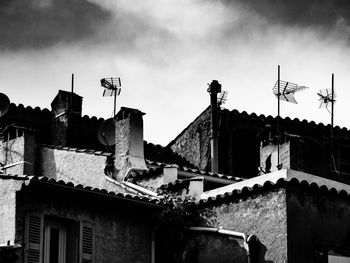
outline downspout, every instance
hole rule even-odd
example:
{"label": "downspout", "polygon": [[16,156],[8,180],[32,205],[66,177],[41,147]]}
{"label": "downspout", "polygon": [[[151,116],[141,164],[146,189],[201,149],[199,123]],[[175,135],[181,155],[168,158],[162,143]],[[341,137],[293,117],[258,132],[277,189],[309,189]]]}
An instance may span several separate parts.
{"label": "downspout", "polygon": [[127,186],[135,190],[144,194],[152,196],[158,198],[163,198],[159,196],[158,195],[156,192],[146,189],[145,188],[129,182],[125,181],[130,172],[134,170],[140,170],[140,168],[134,167],[129,167],[126,172],[124,176],[123,182],[122,183]]}
{"label": "downspout", "polygon": [[155,263],[156,262],[155,258],[156,260],[156,232],[159,227],[159,225],[157,225],[152,229],[151,236],[151,263]]}
{"label": "downspout", "polygon": [[208,232],[217,233],[229,236],[236,237],[243,239],[243,246],[246,251],[247,255],[247,262],[250,263],[251,263],[251,261],[250,248],[248,243],[253,236],[254,235],[249,235],[248,237],[245,233],[228,230],[223,229],[221,228],[201,227],[188,227],[187,230],[191,231],[204,232]]}

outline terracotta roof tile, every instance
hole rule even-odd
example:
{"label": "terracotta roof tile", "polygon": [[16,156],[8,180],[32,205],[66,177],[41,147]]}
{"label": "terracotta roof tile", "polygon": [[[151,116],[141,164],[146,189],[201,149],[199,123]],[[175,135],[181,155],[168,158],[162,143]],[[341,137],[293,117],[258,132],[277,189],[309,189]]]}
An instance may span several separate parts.
{"label": "terracotta roof tile", "polygon": [[113,192],[109,192],[105,189],[93,188],[89,186],[75,185],[71,182],[66,182],[62,180],[56,181],[55,179],[46,177],[29,176],[23,175],[25,176],[17,175],[6,175],[0,174],[0,179],[6,179],[21,180],[25,181],[24,187],[30,186],[32,184],[39,183],[50,184],[55,186],[64,187],[75,189],[79,191],[84,191],[89,192],[92,194],[101,194],[112,197],[117,197],[123,199],[125,199],[146,203],[162,206],[159,200],[155,198],[149,198],[144,196],[140,196],[132,194],[119,193]]}
{"label": "terracotta roof tile", "polygon": [[197,206],[202,206],[220,203],[230,200],[243,197],[252,195],[257,193],[262,192],[276,188],[289,186],[290,185],[312,190],[319,191],[336,195],[340,195],[344,197],[350,197],[350,191],[342,190],[337,190],[333,187],[328,187],[325,185],[321,185],[314,182],[311,183],[305,180],[300,180],[296,178],[287,179],[281,178],[274,183],[270,181],[267,181],[262,184],[256,184],[251,187],[244,187],[240,190],[235,190],[204,199],[197,202]]}

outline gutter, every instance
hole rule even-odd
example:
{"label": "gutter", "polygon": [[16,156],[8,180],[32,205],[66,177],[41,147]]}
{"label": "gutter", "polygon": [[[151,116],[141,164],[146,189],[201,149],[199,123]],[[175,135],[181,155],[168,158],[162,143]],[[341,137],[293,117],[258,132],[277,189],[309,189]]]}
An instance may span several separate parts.
{"label": "gutter", "polygon": [[136,170],[140,170],[140,168],[134,167],[129,167],[126,172],[124,176],[124,181],[122,183],[127,186],[143,194],[149,195],[159,199],[164,197],[158,196],[158,194],[156,192],[149,190],[145,188],[129,182],[125,181],[125,180],[128,176],[131,171]]}
{"label": "gutter", "polygon": [[245,251],[246,249],[247,257],[247,262],[250,263],[251,263],[251,259],[250,248],[248,243],[254,236],[255,235],[251,235],[247,236],[245,233],[228,230],[226,230],[220,227],[219,228],[205,227],[197,227],[191,226],[193,227],[187,227],[186,230],[200,232],[206,232],[217,233],[228,236],[235,237],[243,239],[243,244]]}

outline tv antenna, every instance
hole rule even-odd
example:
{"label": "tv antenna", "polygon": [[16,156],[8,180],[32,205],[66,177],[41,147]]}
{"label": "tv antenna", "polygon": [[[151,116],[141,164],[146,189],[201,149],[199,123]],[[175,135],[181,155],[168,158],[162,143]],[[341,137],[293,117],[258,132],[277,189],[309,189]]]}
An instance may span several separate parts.
{"label": "tv antenna", "polygon": [[297,102],[294,97],[295,93],[302,90],[307,89],[307,87],[298,85],[298,84],[293,83],[281,80],[280,77],[280,65],[278,65],[278,78],[272,90],[278,100],[278,106],[277,127],[277,152],[278,150],[277,167],[279,171],[283,167],[280,163],[280,146],[279,148],[280,140],[280,101],[282,100],[296,104],[297,104]]}
{"label": "tv antenna", "polygon": [[104,97],[109,96],[114,96],[114,117],[116,114],[116,97],[120,95],[121,91],[121,81],[119,77],[114,78],[110,77],[112,78],[104,78],[100,80],[101,86],[104,87],[103,95]]}
{"label": "tv antenna", "polygon": [[337,172],[338,172],[335,164],[334,153],[334,137],[333,133],[334,127],[334,104],[336,100],[335,99],[336,97],[334,89],[334,75],[332,72],[331,86],[331,90],[328,89],[320,90],[318,94],[320,103],[319,108],[326,108],[327,110],[331,115],[331,120],[330,141],[330,150],[331,154],[330,159],[330,168],[332,171],[332,167],[336,173]]}
{"label": "tv antenna", "polygon": [[218,98],[217,100],[218,106],[220,106],[226,103],[227,99],[228,92],[227,91],[223,91],[218,94]]}

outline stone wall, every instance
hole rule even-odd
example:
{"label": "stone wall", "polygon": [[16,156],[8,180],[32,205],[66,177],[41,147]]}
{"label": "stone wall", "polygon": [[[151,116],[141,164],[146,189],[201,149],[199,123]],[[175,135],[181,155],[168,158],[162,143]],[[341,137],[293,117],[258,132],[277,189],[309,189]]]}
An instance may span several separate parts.
{"label": "stone wall", "polygon": [[175,152],[186,159],[188,161],[195,166],[201,169],[205,170],[209,169],[210,165],[210,140],[211,136],[210,127],[210,108],[208,108],[200,115],[175,139],[168,145]]}
{"label": "stone wall", "polygon": [[[258,262],[282,263],[287,261],[287,220],[286,193],[285,189],[277,189],[267,193],[256,194],[255,196],[237,199],[236,201],[227,202],[202,209],[200,212],[206,226],[213,227],[221,227],[228,230],[236,231],[245,233],[249,235],[254,234],[259,240],[259,246],[256,257]],[[219,236],[216,241],[206,241],[206,235],[202,235],[203,239],[196,244],[196,250],[188,251],[184,252],[190,255],[195,254],[197,259],[201,258],[200,262],[216,262],[218,253],[222,250],[227,262],[231,262],[233,257],[227,250],[227,243],[221,245],[223,238]],[[232,240],[226,242],[232,242],[232,246],[242,253],[242,249],[240,244]],[[215,244],[216,249],[210,248],[213,253],[206,253],[206,247],[210,244]],[[240,260],[233,262],[247,262],[243,254]],[[219,262],[226,262],[221,258]],[[204,247],[200,246],[204,243]]]}

